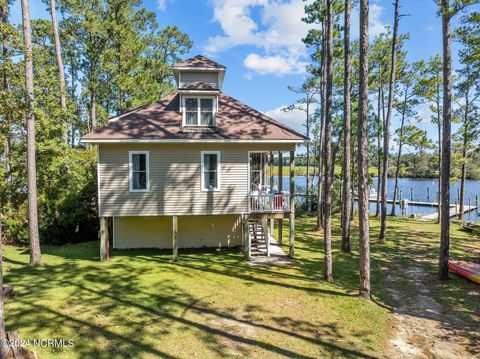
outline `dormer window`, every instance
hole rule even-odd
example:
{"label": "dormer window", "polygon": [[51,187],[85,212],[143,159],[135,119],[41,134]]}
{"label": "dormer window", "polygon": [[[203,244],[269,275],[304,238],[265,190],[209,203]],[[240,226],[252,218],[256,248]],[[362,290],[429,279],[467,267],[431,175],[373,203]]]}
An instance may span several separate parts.
{"label": "dormer window", "polygon": [[208,127],[215,126],[215,97],[197,96],[183,96],[184,122],[184,126],[206,126]]}

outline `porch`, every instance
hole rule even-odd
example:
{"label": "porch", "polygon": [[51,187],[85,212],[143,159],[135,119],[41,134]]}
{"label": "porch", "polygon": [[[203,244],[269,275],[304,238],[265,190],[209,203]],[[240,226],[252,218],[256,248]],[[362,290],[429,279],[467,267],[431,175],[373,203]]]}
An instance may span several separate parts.
{"label": "porch", "polygon": [[[282,151],[276,152],[271,151],[255,152],[250,150],[249,155],[248,171],[249,175],[248,182],[248,214],[262,214],[261,218],[283,218],[282,214],[289,214],[294,205],[294,196],[295,164],[294,160],[295,152],[291,151],[288,158],[289,172],[289,183],[285,189],[283,174],[284,157]],[[276,168],[277,182],[274,181]]]}
{"label": "porch", "polygon": [[[288,160],[289,172],[288,190],[284,187],[283,174],[284,157],[282,151],[277,152],[249,152],[249,176],[248,211],[243,217],[243,231],[242,244],[246,259],[253,263],[276,263],[279,258],[287,261],[294,257],[295,217],[295,200],[294,191],[295,169],[295,151],[290,151]],[[283,226],[284,218],[289,218],[289,246],[288,255],[282,250]],[[275,164],[277,168],[277,184],[274,180],[274,174]],[[277,242],[273,235],[275,231],[275,223],[277,227]]]}

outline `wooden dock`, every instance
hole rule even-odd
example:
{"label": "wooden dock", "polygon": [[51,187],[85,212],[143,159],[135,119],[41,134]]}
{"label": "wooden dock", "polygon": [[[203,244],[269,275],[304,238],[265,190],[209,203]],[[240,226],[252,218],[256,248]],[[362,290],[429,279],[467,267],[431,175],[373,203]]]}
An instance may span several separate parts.
{"label": "wooden dock", "polygon": [[[451,205],[450,208],[449,217],[452,218],[458,216],[458,215],[460,211],[460,205],[456,204],[458,205]],[[427,215],[422,216],[421,218],[427,220],[434,220],[438,219],[438,211],[435,212]],[[464,205],[464,214],[477,209],[479,207],[475,206],[472,206]],[[438,203],[437,206],[438,208]]]}
{"label": "wooden dock", "polygon": [[[414,206],[433,207],[438,208],[439,204],[435,202],[414,201],[408,200],[408,206]],[[450,209],[449,216],[451,218],[458,216],[460,210],[460,206],[458,203],[457,205],[453,204]],[[430,214],[422,216],[421,219],[428,220],[436,220],[438,217],[438,210]],[[478,206],[472,205],[464,205],[464,214],[478,209]],[[370,195],[369,202],[377,202],[377,195]],[[393,203],[393,200],[387,198],[387,203]],[[395,203],[400,204],[399,199]]]}
{"label": "wooden dock", "polygon": [[[438,207],[438,203],[436,202],[430,202],[418,201],[414,201],[408,200],[408,204],[411,205],[419,206],[432,207]],[[370,196],[369,201],[372,202],[376,202],[377,200],[377,198],[375,194],[374,196]],[[387,203],[393,203],[393,200],[391,199],[387,199]],[[396,203],[399,204],[400,204],[400,202],[397,198]]]}

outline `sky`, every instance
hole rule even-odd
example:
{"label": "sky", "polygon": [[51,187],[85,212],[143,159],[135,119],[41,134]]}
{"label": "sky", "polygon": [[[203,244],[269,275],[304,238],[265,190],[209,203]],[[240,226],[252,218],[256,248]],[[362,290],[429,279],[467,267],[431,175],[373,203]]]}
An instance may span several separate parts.
{"label": "sky", "polygon": [[[297,101],[296,95],[287,89],[288,85],[299,86],[305,79],[305,66],[310,60],[308,51],[301,41],[311,26],[301,22],[305,2],[301,0],[143,0],[143,6],[156,13],[159,26],[175,25],[188,34],[194,44],[186,58],[202,54],[226,66],[227,71],[222,91],[265,113],[297,130],[304,132],[305,113],[301,111],[284,112],[280,109]],[[442,52],[441,22],[434,0],[400,0],[400,13],[404,15],[400,21],[399,28],[401,33],[409,33],[411,38],[405,44],[409,61],[418,61]],[[371,38],[382,32],[387,25],[393,24],[393,0],[370,0],[370,34]],[[418,110],[422,128],[428,131],[429,138],[436,142],[437,137],[435,125],[430,123],[430,114],[426,106],[421,106]],[[46,6],[41,0],[30,0],[31,18],[50,18]],[[352,38],[358,38],[358,8],[352,10]],[[16,0],[12,7],[12,21],[19,23],[21,19],[20,1]],[[399,124],[399,118],[394,113],[392,133]],[[454,45],[453,57],[455,69],[458,64]]]}

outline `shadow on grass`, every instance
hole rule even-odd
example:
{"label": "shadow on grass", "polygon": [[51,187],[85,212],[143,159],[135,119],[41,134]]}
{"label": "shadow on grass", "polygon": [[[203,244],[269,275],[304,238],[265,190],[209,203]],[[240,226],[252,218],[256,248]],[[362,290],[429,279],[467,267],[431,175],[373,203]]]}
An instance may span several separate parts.
{"label": "shadow on grass", "polygon": [[[294,300],[305,293],[316,298],[350,298],[356,295],[358,280],[358,233],[356,225],[352,227],[352,253],[344,254],[339,251],[340,229],[336,220],[333,232],[335,285],[328,285],[323,282],[323,245],[321,233],[315,231],[315,218],[303,218],[297,221],[296,256],[297,266],[252,267],[247,264],[238,249],[180,251],[180,262],[172,263],[170,250],[113,250],[111,263],[98,263],[98,242],[58,247],[43,247],[43,254],[56,258],[60,262],[36,268],[27,268],[22,261],[6,257],[5,261],[15,266],[6,276],[6,281],[15,284],[17,305],[8,304],[8,326],[17,329],[28,328],[30,332],[73,333],[79,338],[75,350],[78,357],[108,358],[113,357],[139,357],[145,354],[169,358],[190,356],[189,347],[196,341],[201,355],[233,356],[262,356],[266,353],[287,357],[310,358],[325,354],[344,357],[373,357],[376,348],[370,343],[373,328],[363,328],[347,335],[335,321],[318,323],[295,314],[280,314],[263,306],[265,293],[283,294]],[[386,290],[390,284],[386,273],[398,280],[404,279],[406,265],[422,265],[427,275],[425,281],[432,292],[447,310],[460,314],[464,325],[460,327],[454,322],[444,321],[440,323],[446,329],[469,339],[472,354],[478,341],[479,287],[455,277],[445,285],[435,280],[438,231],[433,224],[422,225],[413,221],[397,219],[389,225],[388,240],[384,242],[372,241],[372,284],[374,300],[377,305],[389,308],[393,303]],[[464,251],[466,245],[478,247],[467,234],[453,232],[452,254],[479,261],[478,254]],[[255,290],[247,302],[240,299],[237,305],[223,302],[224,290],[236,290],[240,294]],[[317,355],[309,354],[297,346],[288,345],[292,341],[318,347]],[[172,342],[177,335],[186,342],[179,347],[164,347],[161,342]],[[63,291],[63,298],[53,303],[48,300],[52,291]],[[371,237],[378,237],[378,222],[372,221]],[[358,340],[364,341],[365,350],[358,350]],[[418,317],[428,317],[428,313],[419,313]],[[356,306],[363,302],[352,298]],[[320,300],[317,311],[323,311]]]}
{"label": "shadow on grass", "polygon": [[[241,307],[218,307],[206,297],[197,296],[181,285],[183,278],[196,279],[209,275],[220,281],[226,276],[239,285],[249,282],[261,285],[258,297],[261,304],[262,288],[269,286],[301,291],[313,291],[314,282],[307,278],[283,276],[290,283],[282,283],[281,279],[274,279],[277,272],[271,269],[252,268],[246,264],[241,254],[234,250],[220,251],[184,251],[178,264],[171,262],[171,251],[144,250],[124,251],[114,251],[116,258],[109,263],[93,263],[97,254],[90,258],[87,251],[80,254],[72,253],[73,248],[61,248],[58,252],[49,247],[44,253],[63,257],[65,261],[61,264],[45,265],[35,268],[19,267],[8,273],[8,281],[16,284],[16,305],[9,307],[9,327],[28,328],[30,332],[41,332],[47,328],[51,332],[75,333],[79,339],[74,350],[78,357],[104,358],[117,357],[139,357],[145,354],[168,358],[185,357],[189,352],[166,350],[159,343],[164,336],[172,336],[187,332],[191,333],[209,352],[222,357],[236,355],[247,356],[261,356],[258,351],[293,358],[312,358],[317,357],[285,344],[282,339],[309,343],[332,355],[369,358],[373,356],[354,349],[357,344],[342,335],[335,323],[324,324],[320,327],[313,321],[301,319],[294,316],[279,315],[253,303],[243,303]],[[65,300],[54,305],[44,295],[52,290],[65,290],[69,294]],[[148,286],[140,279],[151,276],[152,271],[162,271],[169,274],[158,282],[154,279]],[[315,290],[324,295],[346,295],[339,291]],[[109,325],[102,325],[96,320],[98,316],[109,318]],[[156,328],[157,341],[152,342],[151,326]],[[218,300],[220,295],[212,285],[211,295]],[[354,334],[359,337],[368,336],[368,329]],[[280,339],[272,342],[269,338],[273,335]],[[251,328],[252,333],[241,328]],[[284,269],[277,268],[278,274]],[[304,286],[296,282],[306,282]]]}

